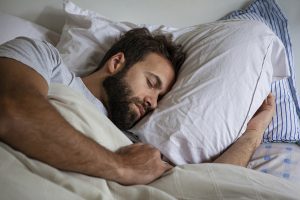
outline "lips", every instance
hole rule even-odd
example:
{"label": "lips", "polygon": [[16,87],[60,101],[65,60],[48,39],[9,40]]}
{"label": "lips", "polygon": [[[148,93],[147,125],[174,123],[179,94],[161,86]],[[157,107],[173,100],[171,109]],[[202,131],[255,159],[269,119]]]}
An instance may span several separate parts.
{"label": "lips", "polygon": [[138,108],[139,109],[140,117],[141,117],[145,114],[145,110],[143,106],[140,104],[135,104]]}

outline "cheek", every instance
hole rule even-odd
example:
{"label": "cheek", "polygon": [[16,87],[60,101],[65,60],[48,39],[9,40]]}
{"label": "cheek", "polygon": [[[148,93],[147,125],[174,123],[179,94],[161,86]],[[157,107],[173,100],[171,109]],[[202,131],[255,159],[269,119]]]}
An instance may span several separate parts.
{"label": "cheek", "polygon": [[128,80],[129,78],[127,80],[127,83],[132,92],[132,96],[135,97],[143,98],[142,97],[144,93],[145,95],[145,91],[146,92],[148,88],[147,84],[144,80],[140,79],[139,79],[132,77],[132,79],[130,80]]}

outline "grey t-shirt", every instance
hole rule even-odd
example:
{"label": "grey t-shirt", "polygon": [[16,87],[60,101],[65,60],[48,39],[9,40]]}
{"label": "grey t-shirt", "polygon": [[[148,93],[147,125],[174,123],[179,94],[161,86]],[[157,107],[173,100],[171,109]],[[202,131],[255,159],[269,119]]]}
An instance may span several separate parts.
{"label": "grey t-shirt", "polygon": [[65,66],[57,49],[49,43],[45,41],[41,41],[28,38],[24,37],[19,37],[15,39],[5,43],[0,46],[0,57],[4,57],[11,58],[20,62],[30,67],[40,74],[47,82],[49,86],[52,83],[60,83],[68,86],[82,93],[90,102],[96,106],[99,111],[107,115],[107,112],[101,101],[98,100],[87,88],[82,81],[80,77],[78,77]]}

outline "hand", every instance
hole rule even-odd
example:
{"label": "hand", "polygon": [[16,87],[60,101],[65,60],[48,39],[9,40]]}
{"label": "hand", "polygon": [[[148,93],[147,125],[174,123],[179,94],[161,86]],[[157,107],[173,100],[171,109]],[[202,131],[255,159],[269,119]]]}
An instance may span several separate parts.
{"label": "hand", "polygon": [[224,163],[242,166],[246,167],[253,154],[258,147],[261,143],[263,134],[271,120],[275,110],[275,101],[274,96],[270,93],[267,98],[262,104],[255,114],[249,122],[246,130],[242,136],[237,140],[222,154],[213,162],[220,163]]}
{"label": "hand", "polygon": [[125,185],[140,184],[147,184],[151,182],[159,177],[166,171],[172,168],[172,166],[161,159],[161,155],[159,150],[152,146],[147,144],[140,143],[136,143],[122,148],[115,152],[119,155],[120,161],[120,166],[118,170],[119,175],[116,181],[120,183]]}
{"label": "hand", "polygon": [[275,111],[275,100],[274,96],[270,93],[264,101],[260,107],[250,121],[248,122],[247,126],[247,130],[253,130],[261,132],[264,132],[267,127],[271,121]]}
{"label": "hand", "polygon": [[275,112],[275,100],[274,96],[270,93],[264,101],[260,107],[250,121],[248,122],[247,127],[245,134],[248,133],[252,134],[253,137],[259,137],[260,139],[259,145],[260,144],[263,134],[265,130],[271,121],[273,116]]}

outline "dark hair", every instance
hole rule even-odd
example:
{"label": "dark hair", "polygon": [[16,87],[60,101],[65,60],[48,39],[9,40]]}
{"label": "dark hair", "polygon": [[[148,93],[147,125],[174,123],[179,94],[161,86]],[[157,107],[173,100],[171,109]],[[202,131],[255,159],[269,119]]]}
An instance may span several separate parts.
{"label": "dark hair", "polygon": [[175,72],[176,76],[178,72],[185,59],[185,54],[182,49],[181,45],[174,44],[171,39],[171,38],[161,34],[151,34],[147,28],[137,28],[129,31],[124,34],[120,38],[106,53],[99,65],[98,69],[102,67],[112,56],[120,52],[123,52],[125,56],[125,68],[129,68],[136,63],[142,60],[150,53],[156,53],[166,58],[171,62]]}

